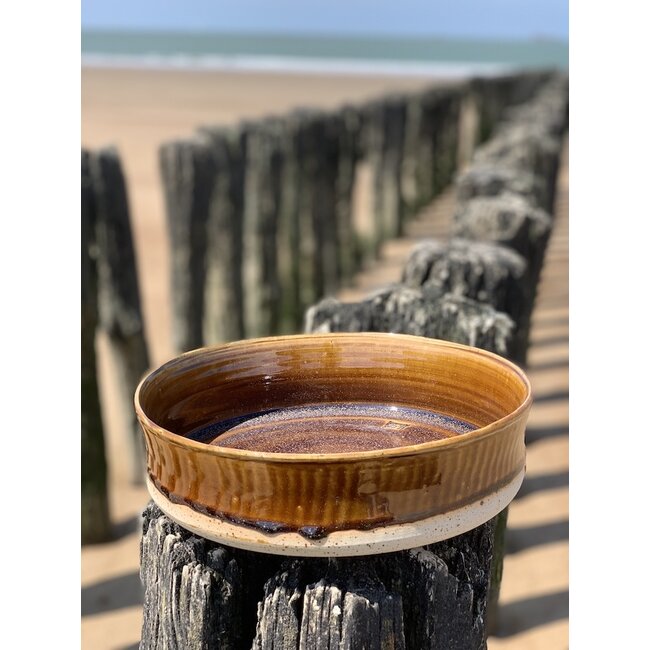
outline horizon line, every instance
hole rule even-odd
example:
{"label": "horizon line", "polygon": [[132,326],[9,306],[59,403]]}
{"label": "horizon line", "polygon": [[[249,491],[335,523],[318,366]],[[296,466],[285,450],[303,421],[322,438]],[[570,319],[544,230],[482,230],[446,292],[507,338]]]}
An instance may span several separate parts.
{"label": "horizon line", "polygon": [[533,34],[526,36],[500,35],[480,36],[453,34],[437,34],[381,32],[377,31],[359,32],[338,32],[307,29],[302,31],[292,30],[283,31],[277,30],[262,31],[258,30],[219,28],[201,28],[187,27],[179,28],[132,26],[85,26],[81,25],[81,33],[106,33],[125,32],[135,34],[145,34],[226,35],[291,38],[314,37],[319,38],[342,39],[354,38],[365,39],[380,39],[395,40],[399,39],[422,40],[428,40],[433,39],[447,41],[482,41],[487,43],[508,41],[513,43],[550,42],[569,46],[569,39],[557,35]]}

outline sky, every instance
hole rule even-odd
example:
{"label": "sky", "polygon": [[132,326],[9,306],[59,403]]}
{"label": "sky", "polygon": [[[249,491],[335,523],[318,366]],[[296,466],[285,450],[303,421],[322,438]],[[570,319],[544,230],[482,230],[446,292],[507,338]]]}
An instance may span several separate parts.
{"label": "sky", "polygon": [[124,29],[301,33],[350,34],[372,34],[524,39],[541,37],[568,40],[568,0],[81,0],[82,29]]}

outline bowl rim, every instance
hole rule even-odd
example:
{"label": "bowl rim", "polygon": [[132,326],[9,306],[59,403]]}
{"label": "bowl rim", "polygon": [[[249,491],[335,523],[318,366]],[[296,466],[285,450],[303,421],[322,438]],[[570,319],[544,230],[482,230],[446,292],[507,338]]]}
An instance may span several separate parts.
{"label": "bowl rim", "polygon": [[[213,455],[218,458],[274,463],[289,463],[318,464],[375,460],[423,454],[432,451],[461,447],[494,434],[516,420],[529,409],[532,403],[532,387],[529,379],[522,368],[504,357],[480,348],[439,339],[407,334],[375,332],[338,332],[334,333],[305,333],[244,339],[198,348],[173,357],[145,375],[138,384],[134,396],[135,413],[141,422],[171,445]],[[396,339],[420,344],[459,349],[488,359],[507,368],[522,381],[526,391],[524,400],[515,410],[489,424],[458,436],[411,445],[372,450],[347,452],[308,454],[277,452],[255,451],[209,445],[170,431],[150,419],[140,403],[140,394],[146,383],[174,363],[203,354],[207,351],[271,344],[275,342],[320,338],[355,339],[370,337],[381,340]]]}

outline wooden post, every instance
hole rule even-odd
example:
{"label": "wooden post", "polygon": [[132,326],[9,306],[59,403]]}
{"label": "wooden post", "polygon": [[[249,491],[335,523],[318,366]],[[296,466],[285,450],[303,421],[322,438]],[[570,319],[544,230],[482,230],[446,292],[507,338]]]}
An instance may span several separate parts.
{"label": "wooden post", "polygon": [[95,335],[98,322],[96,254],[95,250],[95,209],[90,168],[90,153],[82,150],[81,157],[81,540],[82,544],[107,541],[111,535],[107,487],[107,468],[102,418],[97,381],[95,343]]}
{"label": "wooden post", "polygon": [[299,239],[298,256],[299,280],[300,313],[303,313],[305,307],[311,304],[320,297],[322,289],[322,278],[318,277],[319,268],[315,261],[317,245],[313,217],[313,208],[315,191],[314,182],[318,167],[316,145],[318,138],[316,131],[316,125],[318,117],[316,111],[300,110],[292,113],[292,119],[295,120],[296,128],[295,132],[297,161],[297,206]]}
{"label": "wooden post", "polygon": [[280,289],[280,331],[284,333],[292,333],[300,326],[302,311],[300,292],[301,273],[299,248],[301,244],[300,239],[299,182],[300,174],[298,152],[298,137],[300,118],[294,114],[290,114],[277,121],[277,136],[280,140],[279,144],[284,162],[282,167],[281,186],[279,197],[277,228],[277,251],[278,277]]}
{"label": "wooden post", "polygon": [[403,157],[401,169],[401,192],[404,201],[405,218],[409,219],[433,198],[434,156],[434,126],[432,120],[432,110],[431,106],[435,90],[428,89],[408,95],[406,110]]}
{"label": "wooden post", "polygon": [[554,138],[561,138],[566,128],[567,120],[566,108],[568,95],[567,90],[560,84],[553,83],[542,88],[532,101],[512,107],[505,111],[497,132],[502,129],[507,129],[509,125],[528,123],[546,131]]}
{"label": "wooden post", "polygon": [[126,185],[117,151],[107,147],[89,155],[89,167],[94,199],[97,252],[99,326],[107,335],[108,348],[117,377],[116,383],[123,433],[126,437],[128,454],[125,460],[131,481],[135,484],[143,484],[145,470],[143,437],[133,407],[133,395],[138,384],[150,365],[142,315],[136,258],[132,235]]}
{"label": "wooden post", "polygon": [[253,648],[261,650],[284,648],[376,649],[457,648],[476,650],[485,649],[485,622],[494,521],[489,522],[457,538],[417,549],[375,556],[328,559],[298,559],[248,552],[215,544],[181,529],[151,503],[145,511],[141,552],[141,576],[145,591],[141,650],[169,648]]}
{"label": "wooden post", "polygon": [[340,285],[342,276],[341,257],[339,250],[339,211],[337,204],[341,179],[339,168],[341,140],[345,128],[341,115],[302,110],[293,113],[290,118],[294,125],[295,146],[293,150],[295,165],[292,175],[297,187],[295,201],[297,215],[296,226],[291,232],[298,236],[299,302],[301,315],[305,307],[325,294],[334,292]]}
{"label": "wooden post", "polygon": [[483,197],[494,197],[504,193],[511,193],[519,195],[528,200],[531,204],[541,207],[546,206],[548,202],[547,189],[546,183],[539,176],[527,171],[503,166],[496,164],[479,164],[473,163],[456,178],[456,196],[458,202],[464,202],[474,198]]}
{"label": "wooden post", "polygon": [[554,201],[556,179],[561,151],[561,142],[559,138],[553,138],[533,125],[518,125],[509,126],[476,151],[474,159],[478,164],[485,164],[518,170],[528,171],[541,177],[545,185],[545,197],[542,207],[552,213]]}
{"label": "wooden post", "polygon": [[336,113],[324,113],[319,115],[314,124],[316,169],[313,181],[312,209],[313,225],[316,243],[314,260],[316,267],[316,297],[332,294],[341,286],[341,274],[339,251],[339,231],[337,203],[337,184],[340,178],[339,169],[341,133],[344,127],[341,116]]}
{"label": "wooden post", "polygon": [[422,150],[419,133],[422,115],[421,100],[421,94],[413,93],[406,97],[406,108],[405,123],[404,146],[402,159],[400,187],[405,205],[405,216],[407,220],[413,217],[421,207],[421,200],[418,183],[418,171],[420,167],[420,158],[426,153]]}
{"label": "wooden post", "polygon": [[407,334],[446,340],[482,348],[510,358],[515,354],[514,323],[509,316],[494,309],[491,305],[465,297],[443,292],[434,287],[424,288],[414,288],[398,284],[377,291],[354,303],[342,303],[332,298],[325,299],[310,308],[305,315],[305,331],[309,333],[348,332],[383,332]]}
{"label": "wooden post", "polygon": [[368,108],[375,133],[374,144],[377,150],[370,154],[374,162],[374,191],[378,239],[378,243],[402,235],[405,219],[404,201],[402,196],[401,177],[406,125],[407,103],[405,96],[393,95],[372,103]]}
{"label": "wooden post", "polygon": [[457,168],[458,159],[461,100],[464,91],[463,87],[453,87],[440,92],[433,108],[434,142],[433,190],[435,195],[443,191],[452,181]]}
{"label": "wooden post", "polygon": [[437,87],[413,94],[408,99],[406,108],[401,171],[401,192],[404,204],[404,213],[409,217],[415,214],[450,183],[457,168],[459,157],[461,118],[461,105],[464,98],[469,96],[470,86],[465,84],[452,87]]}
{"label": "wooden post", "polygon": [[435,240],[424,241],[413,249],[405,265],[402,280],[406,285],[416,287],[431,287],[491,304],[496,309],[509,315],[516,324],[514,360],[525,366],[534,293],[526,260],[513,250],[499,245],[455,238],[447,242]]}
{"label": "wooden post", "polygon": [[242,268],[242,230],[244,191],[244,156],[242,135],[239,129],[204,128],[200,130],[209,140],[213,164],[214,176],[212,180],[206,225],[204,312],[202,326],[202,341],[206,345],[245,338],[243,303]]}
{"label": "wooden post", "polygon": [[276,242],[280,201],[283,155],[278,139],[274,135],[274,126],[271,120],[247,123],[243,127],[245,150],[243,238],[242,273],[243,278],[244,318],[246,337],[267,336],[278,332],[280,325],[280,290],[278,277],[277,246]]}
{"label": "wooden post", "polygon": [[418,152],[416,169],[415,167],[416,203],[420,208],[429,203],[435,195],[434,189],[435,185],[435,151],[434,147],[435,131],[435,125],[434,116],[437,97],[440,90],[430,89],[422,93],[419,99],[415,129],[416,145]]}
{"label": "wooden post", "polygon": [[[359,245],[354,227],[353,198],[356,176],[356,169],[360,154],[360,147],[359,143],[361,119],[359,110],[352,106],[343,106],[340,111],[340,116],[342,121],[339,142],[339,153],[338,174],[336,182],[336,206],[337,214],[336,221],[341,285],[349,284],[354,274],[361,267],[361,258]],[[297,322],[299,328],[302,323],[302,311]]]}
{"label": "wooden post", "polygon": [[459,204],[453,219],[451,236],[477,241],[492,242],[506,246],[516,251],[527,261],[531,287],[534,293],[539,278],[552,225],[552,219],[545,211],[532,205],[522,196],[511,193],[503,193],[496,196],[476,198]]}
{"label": "wooden post", "polygon": [[206,227],[214,176],[214,169],[209,141],[203,137],[167,143],[160,148],[159,159],[164,190],[171,257],[171,277],[173,314],[173,340],[176,351],[182,352],[203,346],[203,326],[205,285]]}

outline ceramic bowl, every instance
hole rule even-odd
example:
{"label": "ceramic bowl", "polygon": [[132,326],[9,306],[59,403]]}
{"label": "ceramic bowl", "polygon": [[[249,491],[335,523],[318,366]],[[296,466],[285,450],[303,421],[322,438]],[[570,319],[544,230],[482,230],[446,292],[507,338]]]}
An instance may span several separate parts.
{"label": "ceramic bowl", "polygon": [[[152,498],[168,516],[199,535],[233,546],[272,553],[315,556],[372,554],[414,547],[455,536],[487,521],[508,504],[522,484],[525,462],[524,432],[531,403],[531,387],[523,371],[507,360],[480,349],[422,337],[374,332],[300,335],[246,340],[192,351],[171,360],[144,378],[136,391],[135,407],[146,440],[148,485]],[[446,432],[423,442],[420,434],[409,437],[408,431],[422,431],[422,423],[374,412],[388,407],[409,415],[415,409],[469,424],[469,430]],[[222,447],[197,433],[225,421],[240,422],[246,448]],[[271,423],[277,435],[269,432],[268,417],[246,421],[245,416],[267,412],[281,414]],[[318,418],[318,411],[345,404],[335,416]],[[282,414],[294,412],[306,420],[289,424]]]}

